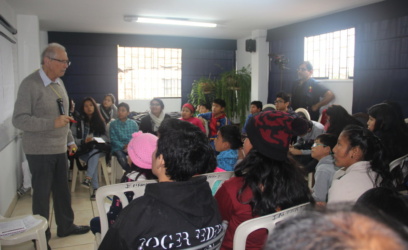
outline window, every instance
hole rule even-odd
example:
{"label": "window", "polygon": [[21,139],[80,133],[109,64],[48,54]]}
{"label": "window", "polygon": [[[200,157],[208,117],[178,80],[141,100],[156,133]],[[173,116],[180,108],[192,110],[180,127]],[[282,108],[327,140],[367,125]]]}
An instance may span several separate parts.
{"label": "window", "polygon": [[310,61],[312,64],[314,69],[313,73],[313,77],[317,78],[338,79],[351,79],[354,75],[354,59],[355,37],[355,31],[354,27],[349,29],[309,37],[305,37],[304,44],[305,45],[304,54],[305,61]]}
{"label": "window", "polygon": [[181,97],[181,49],[167,48],[154,48],[132,47],[122,47],[118,46],[118,97],[120,100],[151,99],[155,97]]}

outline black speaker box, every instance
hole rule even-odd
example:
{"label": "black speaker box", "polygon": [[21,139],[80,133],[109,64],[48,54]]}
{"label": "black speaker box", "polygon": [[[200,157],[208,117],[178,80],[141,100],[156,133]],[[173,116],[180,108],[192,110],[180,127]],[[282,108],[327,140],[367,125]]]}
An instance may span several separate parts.
{"label": "black speaker box", "polygon": [[246,39],[246,51],[251,52],[255,52],[256,50],[256,40],[252,39],[248,39],[247,41]]}

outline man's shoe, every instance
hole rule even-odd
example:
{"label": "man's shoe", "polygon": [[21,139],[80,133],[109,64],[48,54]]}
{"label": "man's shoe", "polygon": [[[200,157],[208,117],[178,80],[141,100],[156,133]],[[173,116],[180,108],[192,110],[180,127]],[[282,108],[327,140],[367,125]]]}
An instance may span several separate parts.
{"label": "man's shoe", "polygon": [[90,196],[90,200],[93,201],[97,200],[96,199],[96,190],[98,189],[94,189],[92,195]]}
{"label": "man's shoe", "polygon": [[73,225],[71,230],[68,232],[64,234],[57,233],[58,237],[66,237],[72,235],[76,235],[88,233],[90,231],[90,227],[88,226],[81,226]]}
{"label": "man's shoe", "polygon": [[19,197],[22,197],[23,196],[31,190],[31,188],[24,188],[23,186],[17,190],[17,193]]}
{"label": "man's shoe", "polygon": [[83,182],[81,184],[82,186],[89,189],[91,185],[91,179],[87,178],[85,178]]}

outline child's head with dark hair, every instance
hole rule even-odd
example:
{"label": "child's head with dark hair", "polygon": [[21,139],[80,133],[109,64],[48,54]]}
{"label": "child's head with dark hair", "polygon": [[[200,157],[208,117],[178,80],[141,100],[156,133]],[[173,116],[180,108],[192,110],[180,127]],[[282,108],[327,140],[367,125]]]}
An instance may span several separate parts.
{"label": "child's head with dark hair", "polygon": [[176,181],[185,181],[191,178],[193,175],[206,173],[214,170],[216,166],[216,161],[213,150],[209,144],[206,135],[196,126],[188,122],[177,119],[168,119],[163,122],[158,131],[160,136],[157,144],[157,148],[156,152],[153,156],[153,173],[159,177],[164,175],[171,180]]}
{"label": "child's head with dark hair", "polygon": [[118,109],[121,107],[125,108],[127,112],[130,112],[130,108],[128,104],[124,102],[122,102],[118,105]]}
{"label": "child's head with dark hair", "polygon": [[261,101],[252,101],[251,104],[250,109],[250,113],[252,114],[254,114],[258,113],[262,111],[262,107],[263,105]]}
{"label": "child's head with dark hair", "polygon": [[329,134],[325,133],[327,134],[322,134],[316,137],[314,144],[312,145],[311,152],[311,157],[315,159],[319,160],[328,155],[332,154],[333,149],[337,143],[337,136],[333,134]]}
{"label": "child's head with dark hair", "polygon": [[220,115],[225,112],[224,111],[226,106],[226,105],[225,101],[221,99],[215,99],[212,104],[212,112],[215,116]]}
{"label": "child's head with dark hair", "polygon": [[220,152],[225,151],[229,149],[237,149],[241,148],[243,144],[242,142],[241,135],[239,130],[237,126],[231,125],[227,125],[221,127],[218,132],[217,137],[214,142],[215,147],[216,151]]}

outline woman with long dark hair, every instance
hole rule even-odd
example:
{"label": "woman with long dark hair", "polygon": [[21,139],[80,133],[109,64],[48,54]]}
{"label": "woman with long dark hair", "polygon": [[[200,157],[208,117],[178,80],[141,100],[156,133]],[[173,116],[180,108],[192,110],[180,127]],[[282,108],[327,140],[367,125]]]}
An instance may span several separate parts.
{"label": "woman with long dark hair", "polygon": [[88,166],[86,176],[84,180],[81,184],[83,187],[90,188],[91,184],[94,191],[91,196],[91,200],[95,198],[95,191],[99,186],[97,173],[97,169],[99,158],[103,156],[103,154],[99,153],[98,149],[92,149],[90,144],[95,143],[95,137],[101,137],[105,142],[109,140],[106,134],[106,125],[97,107],[95,100],[91,97],[87,97],[82,101],[81,112],[81,119],[72,125],[71,130],[73,135],[75,139],[75,143],[80,146],[80,150],[83,150],[84,148],[91,149],[87,153],[80,155],[80,159],[86,161]]}
{"label": "woman with long dark hair", "polygon": [[[235,167],[235,176],[223,184],[215,196],[218,202],[219,209],[223,219],[229,222],[226,234],[221,249],[232,249],[234,233],[237,227],[244,221],[260,216],[266,215],[304,203],[313,201],[309,188],[301,172],[287,156],[292,133],[292,128],[305,121],[299,118],[294,118],[287,113],[276,111],[265,111],[251,118],[246,127],[248,137],[244,143],[244,149],[246,156],[241,163]],[[255,249],[261,249],[265,241],[267,234],[264,229],[250,235],[247,241],[246,248]]]}
{"label": "woman with long dark hair", "polygon": [[392,178],[387,165],[385,164],[383,156],[383,147],[380,139],[367,129],[356,125],[349,125],[341,132],[336,145],[333,150],[335,162],[336,166],[343,168],[338,170],[333,178],[332,186],[329,190],[328,199],[328,203],[339,202],[354,202],[366,191],[375,187],[393,187]]}
{"label": "woman with long dark hair", "polygon": [[339,136],[342,130],[348,125],[353,125],[364,126],[362,123],[348,113],[346,109],[340,105],[331,105],[327,110],[326,112],[327,116],[328,128],[326,132],[327,133],[334,134],[338,136]]}
{"label": "woman with long dark hair", "polygon": [[110,93],[105,95],[103,101],[101,105],[99,105],[99,110],[105,122],[105,123],[109,123],[112,120],[116,119],[118,116],[118,110],[115,104],[115,96],[112,94]]}

